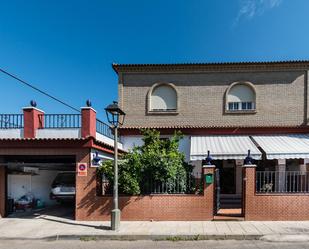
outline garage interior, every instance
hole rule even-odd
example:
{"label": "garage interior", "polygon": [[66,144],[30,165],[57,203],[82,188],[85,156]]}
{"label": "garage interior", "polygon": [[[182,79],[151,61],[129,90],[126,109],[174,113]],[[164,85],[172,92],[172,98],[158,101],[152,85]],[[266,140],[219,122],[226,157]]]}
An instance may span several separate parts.
{"label": "garage interior", "polygon": [[76,163],[75,156],[44,156],[25,155],[21,156],[4,156],[3,158],[6,168],[6,216],[10,218],[26,218],[36,217],[40,215],[49,215],[74,219],[75,201],[71,201],[59,202],[50,198],[51,188],[53,182],[58,174],[64,172],[74,172],[75,175]]}

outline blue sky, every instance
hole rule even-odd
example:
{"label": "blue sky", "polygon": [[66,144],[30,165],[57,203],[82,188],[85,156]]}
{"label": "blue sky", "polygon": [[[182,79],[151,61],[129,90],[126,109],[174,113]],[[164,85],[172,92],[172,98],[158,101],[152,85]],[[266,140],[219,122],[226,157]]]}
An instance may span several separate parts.
{"label": "blue sky", "polygon": [[[18,76],[78,108],[84,105],[86,99],[91,99],[93,106],[98,112],[99,117],[104,118],[103,108],[117,97],[117,76],[111,68],[111,63],[158,63],[203,62],[256,61],[309,59],[309,44],[308,21],[309,0],[303,0],[128,0],[106,1],[102,0],[82,1],[75,0],[35,1],[30,0],[20,1],[1,1],[0,16],[0,67]],[[48,113],[71,113],[71,110],[39,94],[0,73],[0,113],[17,113],[33,99],[37,101],[38,107]]]}

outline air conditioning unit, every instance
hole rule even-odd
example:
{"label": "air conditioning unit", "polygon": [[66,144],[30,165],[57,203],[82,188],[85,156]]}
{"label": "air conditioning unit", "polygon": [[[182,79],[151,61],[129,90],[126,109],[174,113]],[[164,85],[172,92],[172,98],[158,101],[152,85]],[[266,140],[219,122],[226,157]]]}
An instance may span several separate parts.
{"label": "air conditioning unit", "polygon": [[39,168],[31,167],[24,167],[23,170],[24,172],[34,174],[39,174]]}

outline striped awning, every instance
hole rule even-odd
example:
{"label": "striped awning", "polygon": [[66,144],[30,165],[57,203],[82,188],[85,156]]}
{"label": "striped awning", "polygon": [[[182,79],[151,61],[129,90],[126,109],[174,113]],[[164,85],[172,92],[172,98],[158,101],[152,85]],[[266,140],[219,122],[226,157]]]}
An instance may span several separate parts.
{"label": "striped awning", "polygon": [[207,152],[210,151],[210,155],[214,160],[219,159],[243,159],[247,156],[248,150],[250,150],[252,158],[257,160],[261,158],[261,153],[252,141],[249,136],[229,135],[221,135],[217,136],[192,136],[191,139],[190,160],[194,161],[195,160],[202,160],[207,156]]}
{"label": "striped awning", "polygon": [[282,135],[268,135],[252,136],[252,138],[262,149],[266,154],[266,158],[270,160],[273,159],[286,159],[309,158],[309,134],[284,134]]}

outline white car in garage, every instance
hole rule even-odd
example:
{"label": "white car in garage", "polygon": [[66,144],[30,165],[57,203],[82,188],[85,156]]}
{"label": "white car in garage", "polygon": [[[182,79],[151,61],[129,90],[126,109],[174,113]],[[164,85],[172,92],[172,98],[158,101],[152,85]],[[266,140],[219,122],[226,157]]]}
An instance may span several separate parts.
{"label": "white car in garage", "polygon": [[75,185],[75,172],[60,172],[62,173],[58,173],[52,184],[51,189],[50,198],[54,200],[56,200],[60,202],[70,201],[74,201],[75,199],[76,192]]}

